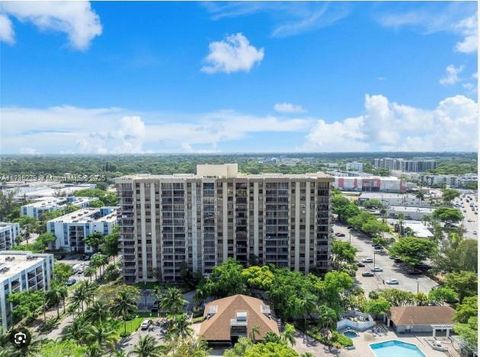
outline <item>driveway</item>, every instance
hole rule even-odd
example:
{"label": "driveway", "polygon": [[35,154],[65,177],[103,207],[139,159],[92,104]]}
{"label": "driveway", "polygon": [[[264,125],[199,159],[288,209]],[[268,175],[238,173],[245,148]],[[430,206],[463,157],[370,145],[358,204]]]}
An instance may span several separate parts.
{"label": "driveway", "polygon": [[153,337],[159,344],[163,344],[164,336],[163,329],[155,324],[156,322],[161,320],[161,318],[147,318],[152,320],[154,322],[148,330],[141,330],[140,328],[129,336],[121,339],[117,345],[117,347],[123,351],[127,354],[132,351],[135,345],[139,342],[140,338],[148,335]]}
{"label": "driveway", "polygon": [[[375,254],[375,265],[382,268],[384,272],[375,273],[375,277],[363,277],[361,273],[369,269],[374,264],[366,264],[366,268],[358,268],[356,278],[362,288],[367,295],[370,291],[392,287],[413,292],[421,291],[427,293],[438,284],[428,277],[423,275],[409,275],[406,268],[399,264],[394,263],[393,259],[390,259],[388,254],[385,250],[382,254]],[[352,245],[358,249],[357,256],[357,261],[366,258],[374,258],[374,252],[373,247],[369,238],[361,233],[350,230],[344,225],[335,224],[333,228],[335,233],[339,232],[345,234],[345,237],[337,237],[336,239],[347,241],[351,241]],[[394,285],[390,286],[383,283],[383,280],[394,278],[399,281],[399,285]]]}

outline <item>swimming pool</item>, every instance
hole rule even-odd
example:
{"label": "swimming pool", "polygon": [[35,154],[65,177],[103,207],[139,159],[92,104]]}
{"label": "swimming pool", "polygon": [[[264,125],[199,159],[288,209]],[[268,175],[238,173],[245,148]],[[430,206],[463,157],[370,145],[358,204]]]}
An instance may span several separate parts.
{"label": "swimming pool", "polygon": [[359,336],[355,331],[351,330],[347,330],[343,332],[343,336],[344,335],[347,337],[351,338],[355,338]]}
{"label": "swimming pool", "polygon": [[383,342],[371,344],[370,343],[370,347],[373,351],[376,357],[427,357],[416,345],[408,343],[403,342],[399,340],[390,340]]}

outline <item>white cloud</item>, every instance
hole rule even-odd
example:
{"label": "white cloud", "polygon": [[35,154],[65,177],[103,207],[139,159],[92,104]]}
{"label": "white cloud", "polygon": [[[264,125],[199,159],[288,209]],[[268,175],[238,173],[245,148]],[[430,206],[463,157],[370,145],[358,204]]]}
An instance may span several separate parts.
{"label": "white cloud", "polygon": [[455,51],[465,53],[476,53],[478,43],[477,30],[477,20],[476,15],[470,15],[476,11],[476,8],[470,4],[456,2],[447,4],[429,4],[414,11],[391,13],[384,14],[378,17],[380,24],[386,27],[398,28],[405,27],[409,27],[418,29],[426,35],[439,32],[448,32],[456,34],[462,38],[454,46]]}
{"label": "white cloud", "polygon": [[274,105],[274,109],[276,112],[283,113],[291,114],[296,113],[303,113],[307,111],[300,105],[296,105],[291,103],[285,102],[281,102],[283,103],[277,103]]}
{"label": "white cloud", "polygon": [[468,53],[475,53],[477,49],[478,45],[477,28],[477,20],[475,15],[470,17],[466,18],[455,25],[456,29],[464,36],[463,40],[457,43],[455,48],[457,52]]}
{"label": "white cloud", "polygon": [[9,44],[14,44],[15,40],[14,32],[12,24],[9,18],[5,15],[0,13],[0,42],[2,41]]}
{"label": "white cloud", "polygon": [[462,66],[455,67],[454,65],[450,65],[446,67],[446,71],[445,76],[440,79],[439,83],[445,86],[449,85],[453,85],[459,82],[460,80],[461,79],[457,76],[463,71],[464,67]]}
{"label": "white cloud", "polygon": [[241,33],[227,36],[224,41],[217,41],[209,43],[209,53],[205,59],[206,65],[201,68],[203,72],[211,74],[220,72],[229,73],[241,71],[249,72],[254,65],[261,62],[264,57],[264,49],[262,48],[258,49],[251,45],[248,39]]}
{"label": "white cloud", "polygon": [[39,153],[36,149],[29,147],[24,147],[26,148],[21,148],[19,152],[20,154],[31,155],[38,155]]}
{"label": "white cloud", "polygon": [[102,27],[98,15],[93,11],[89,2],[83,1],[57,1],[51,2],[45,1],[25,2],[21,1],[13,2],[2,2],[0,6],[0,11],[1,15],[4,19],[0,21],[0,40],[12,43],[13,39],[13,30],[12,25],[7,16],[16,18],[22,22],[30,22],[43,31],[54,31],[66,33],[68,37],[71,47],[78,50],[83,50],[87,49],[94,38],[102,33]]}
{"label": "white cloud", "polygon": [[272,37],[284,37],[293,36],[329,26],[349,15],[351,5],[344,3],[336,3],[333,5],[328,3],[312,2],[291,2],[287,3],[277,2],[246,2],[206,2],[202,4],[210,14],[213,20],[218,20],[261,13],[266,13],[271,19],[273,23],[273,27],[271,33]]}
{"label": "white cloud", "polygon": [[472,99],[459,95],[443,99],[434,110],[428,110],[391,102],[384,95],[366,95],[364,113],[358,117],[327,123],[323,120],[319,120],[309,133],[303,149],[310,151],[452,151],[472,151],[477,150],[477,120],[478,116],[477,105]]}
{"label": "white cloud", "polygon": [[166,115],[155,113],[135,113],[117,108],[107,108],[87,109],[67,106],[42,109],[9,107],[1,108],[2,126],[0,133],[0,152],[19,153],[27,147],[42,153],[56,153],[60,152],[79,153],[140,153],[153,151],[158,152],[207,152],[218,151],[218,146],[223,143],[242,139],[255,133],[274,132],[307,132],[310,127],[309,120],[295,118],[283,119],[272,116],[254,116],[226,110],[194,115],[188,114]]}

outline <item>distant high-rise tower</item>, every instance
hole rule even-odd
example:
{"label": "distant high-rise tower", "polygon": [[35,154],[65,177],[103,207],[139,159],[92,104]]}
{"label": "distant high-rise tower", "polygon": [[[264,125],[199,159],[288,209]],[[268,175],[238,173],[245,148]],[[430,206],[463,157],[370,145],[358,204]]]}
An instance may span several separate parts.
{"label": "distant high-rise tower", "polygon": [[179,279],[182,268],[187,267],[196,273],[207,274],[216,266],[230,257],[246,265],[251,263],[270,264],[287,267],[306,273],[312,270],[327,271],[330,263],[330,189],[333,178],[322,173],[293,175],[273,174],[249,175],[239,174],[237,164],[220,165],[197,165],[197,174],[153,175],[138,175],[116,178],[119,201],[118,223],[120,227],[124,278],[126,282],[151,281],[161,280],[172,281]]}

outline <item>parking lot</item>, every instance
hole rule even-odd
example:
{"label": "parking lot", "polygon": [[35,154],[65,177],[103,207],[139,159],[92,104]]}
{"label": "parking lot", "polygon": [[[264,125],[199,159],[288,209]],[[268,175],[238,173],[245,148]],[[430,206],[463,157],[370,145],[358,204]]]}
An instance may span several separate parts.
{"label": "parking lot", "polygon": [[[409,275],[407,269],[403,265],[395,263],[393,259],[391,259],[386,251],[375,254],[375,266],[383,268],[383,272],[377,272],[374,277],[363,277],[362,272],[369,271],[373,264],[365,264],[367,267],[360,267],[357,271],[356,278],[364,291],[368,294],[370,291],[392,287],[413,292],[427,292],[437,285],[433,280],[424,275]],[[337,237],[338,240],[351,241],[352,245],[358,250],[357,255],[357,260],[359,261],[365,258],[374,258],[374,250],[370,239],[362,234],[348,229],[345,225],[335,224],[333,227],[335,233],[344,233],[345,237]],[[389,279],[398,279],[399,285],[386,285],[383,281]]]}

